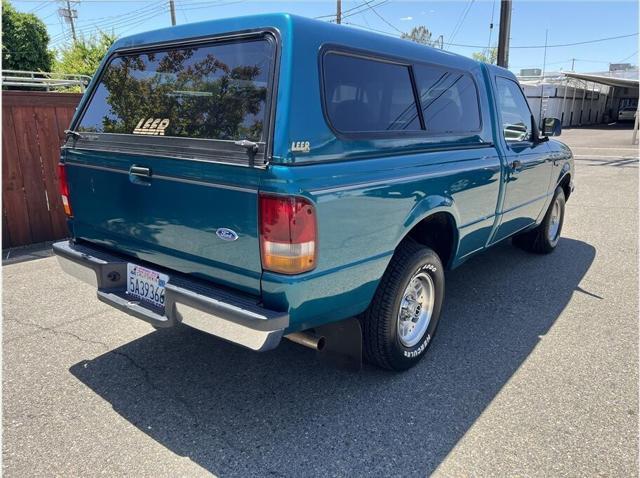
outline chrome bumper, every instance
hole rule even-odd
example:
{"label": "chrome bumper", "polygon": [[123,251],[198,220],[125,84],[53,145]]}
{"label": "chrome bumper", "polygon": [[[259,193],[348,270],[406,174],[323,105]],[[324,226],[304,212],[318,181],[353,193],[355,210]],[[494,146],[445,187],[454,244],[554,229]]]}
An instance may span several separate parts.
{"label": "chrome bumper", "polygon": [[53,251],[57,256],[62,269],[67,273],[97,288],[98,299],[128,314],[148,322],[157,327],[170,327],[179,322],[256,351],[264,351],[276,348],[289,324],[289,317],[287,313],[277,312],[261,307],[253,297],[240,294],[191,280],[183,275],[156,268],[161,271],[169,274],[169,280],[165,289],[165,307],[164,311],[143,305],[126,294],[127,262],[134,262],[83,244],[75,244],[68,240],[53,244]]}

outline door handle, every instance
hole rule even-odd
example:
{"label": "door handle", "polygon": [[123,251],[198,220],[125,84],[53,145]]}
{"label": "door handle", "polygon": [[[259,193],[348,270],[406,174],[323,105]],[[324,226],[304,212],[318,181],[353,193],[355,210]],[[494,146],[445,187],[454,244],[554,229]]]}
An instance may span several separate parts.
{"label": "door handle", "polygon": [[141,185],[149,186],[152,173],[150,168],[136,165],[132,165],[129,170],[129,178],[131,183]]}
{"label": "door handle", "polygon": [[142,177],[151,177],[151,169],[147,167],[138,166],[136,165],[132,165],[129,171],[130,175],[132,175]]}
{"label": "door handle", "polygon": [[522,162],[519,160],[514,160],[511,164],[511,166],[512,170],[517,171],[519,171],[522,167]]}

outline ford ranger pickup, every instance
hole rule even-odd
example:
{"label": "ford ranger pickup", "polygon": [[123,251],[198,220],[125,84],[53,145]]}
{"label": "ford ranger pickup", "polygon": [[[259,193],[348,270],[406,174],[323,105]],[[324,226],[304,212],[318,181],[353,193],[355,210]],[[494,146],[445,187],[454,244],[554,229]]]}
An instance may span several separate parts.
{"label": "ford ranger pickup", "polygon": [[419,44],[349,27],[283,14],[269,14],[183,25],[129,36],[114,42],[79,105],[62,148],[59,172],[62,198],[71,238],[53,245],[63,269],[96,287],[98,299],[157,328],[184,324],[256,351],[274,349],[284,337],[313,348],[360,357],[387,369],[404,370],[419,362],[429,348],[445,303],[445,270],[460,266],[466,259],[506,239],[533,253],[551,253],[559,244],[566,204],[573,190],[574,168],[570,148],[549,137],[560,134],[560,122],[552,117],[536,121],[515,76],[507,70]]}

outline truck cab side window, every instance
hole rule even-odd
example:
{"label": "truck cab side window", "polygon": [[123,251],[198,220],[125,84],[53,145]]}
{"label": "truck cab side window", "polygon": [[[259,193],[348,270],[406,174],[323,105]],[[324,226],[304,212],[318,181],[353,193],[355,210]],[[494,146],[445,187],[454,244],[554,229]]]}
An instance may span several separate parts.
{"label": "truck cab side window", "polygon": [[324,78],[325,98],[327,115],[333,127],[341,133],[383,133],[421,130],[420,122],[408,67],[404,65],[355,56],[329,52],[324,56]]}
{"label": "truck cab side window", "polygon": [[526,99],[517,83],[511,80],[503,78],[496,78],[498,102],[500,111],[504,137],[507,142],[512,142],[531,141],[532,137],[532,116]]}

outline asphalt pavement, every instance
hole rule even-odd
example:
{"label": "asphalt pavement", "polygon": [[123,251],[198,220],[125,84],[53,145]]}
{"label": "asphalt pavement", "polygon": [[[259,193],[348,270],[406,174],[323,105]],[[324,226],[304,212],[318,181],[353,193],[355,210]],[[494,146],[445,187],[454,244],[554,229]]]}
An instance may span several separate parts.
{"label": "asphalt pavement", "polygon": [[6,477],[55,476],[342,476],[638,476],[638,149],[630,145],[631,131],[614,127],[607,129],[573,129],[561,136],[576,152],[576,190],[568,202],[562,240],[554,254],[536,257],[504,243],[448,273],[446,303],[438,334],[425,360],[407,373],[397,374],[367,366],[358,374],[318,364],[313,352],[287,341],[269,353],[257,354],[184,327],[158,331],[95,300],[95,291],[62,273],[55,259],[43,251],[12,251],[3,269],[3,470]]}

